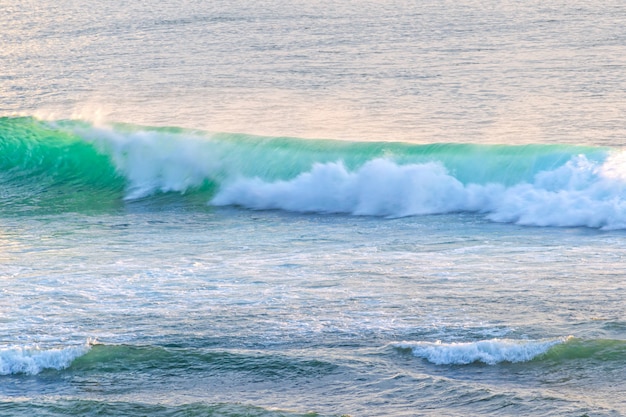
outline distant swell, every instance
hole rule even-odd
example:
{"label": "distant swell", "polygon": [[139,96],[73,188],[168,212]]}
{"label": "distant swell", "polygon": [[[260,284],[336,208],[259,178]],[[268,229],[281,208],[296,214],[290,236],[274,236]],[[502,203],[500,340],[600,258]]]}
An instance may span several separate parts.
{"label": "distant swell", "polygon": [[26,346],[18,347],[10,347],[0,348],[0,375],[23,374],[35,375],[47,369],[51,369],[60,370],[69,367],[74,360],[88,352],[90,348],[86,343],[85,345],[73,347],[44,349],[37,347],[30,347]]}
{"label": "distant swell", "polygon": [[555,145],[526,145],[416,144],[381,142],[352,142],[244,135],[118,124],[99,126],[79,121],[48,122],[23,117],[0,119],[0,206],[8,212],[69,211],[116,208],[141,200],[159,200],[163,196],[219,206],[234,205],[256,210],[277,209],[289,211],[396,217],[461,212],[481,213],[492,221],[538,226],[581,226],[606,229],[626,229],[626,153],[617,149],[583,146]]}

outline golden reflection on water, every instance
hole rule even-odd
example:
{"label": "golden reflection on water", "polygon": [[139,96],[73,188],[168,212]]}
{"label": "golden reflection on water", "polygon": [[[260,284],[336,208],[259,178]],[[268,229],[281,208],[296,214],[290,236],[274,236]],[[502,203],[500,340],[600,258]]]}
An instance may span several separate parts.
{"label": "golden reflection on water", "polygon": [[0,89],[4,94],[0,114],[21,114],[194,128],[265,135],[376,141],[503,143],[561,143],[621,146],[626,133],[626,57],[623,53],[626,13],[621,2],[610,1],[594,7],[577,1],[551,8],[540,2],[510,3],[487,6],[479,2],[367,2],[367,6],[326,1],[297,2],[287,11],[275,4],[222,1],[177,5],[153,0],[119,7],[85,1],[9,5],[1,16]]}

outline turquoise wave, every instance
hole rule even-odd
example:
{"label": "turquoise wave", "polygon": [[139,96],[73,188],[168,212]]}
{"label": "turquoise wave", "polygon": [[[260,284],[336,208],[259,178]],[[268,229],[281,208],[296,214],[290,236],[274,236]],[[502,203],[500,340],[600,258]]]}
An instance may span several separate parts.
{"label": "turquoise wave", "polygon": [[[198,185],[194,174],[206,176],[203,180],[220,182],[236,174],[245,177],[259,177],[266,181],[290,179],[311,170],[314,164],[342,161],[349,170],[354,170],[371,160],[385,158],[402,165],[435,162],[440,162],[463,183],[486,183],[494,181],[508,185],[530,180],[540,171],[553,169],[564,164],[576,155],[584,154],[596,160],[602,160],[606,154],[606,148],[559,145],[526,145],[522,146],[455,144],[446,143],[426,144],[414,144],[387,142],[355,142],[274,137],[263,137],[239,134],[214,133],[176,128],[143,127],[125,124],[113,124],[103,127],[80,121],[42,121],[29,117],[9,118],[0,118],[0,168],[4,177],[28,183],[46,177],[51,180],[49,184],[77,183],[120,190],[124,186],[143,186],[132,182],[143,171],[145,181],[152,180],[156,192],[158,179],[164,180],[168,174],[188,179],[189,186]],[[186,191],[183,184],[179,184],[174,191]]]}
{"label": "turquoise wave", "polygon": [[117,173],[108,156],[97,151],[93,146],[68,130],[54,127],[47,123],[30,118],[0,118],[0,205],[6,211],[32,212],[43,209],[55,211],[73,211],[110,206],[122,195],[125,185],[124,178]]}
{"label": "turquoise wave", "polygon": [[44,121],[26,117],[0,118],[0,204],[5,213],[36,213],[119,209],[138,201],[164,202],[179,201],[192,205],[234,205],[252,209],[278,209],[302,212],[340,213],[393,217],[456,212],[479,212],[496,221],[542,226],[583,226],[613,229],[626,228],[626,157],[617,149],[586,146],[556,145],[485,145],[444,143],[420,144],[385,142],[354,142],[216,133],[172,127],[148,127],[125,124],[94,125],[83,121]]}

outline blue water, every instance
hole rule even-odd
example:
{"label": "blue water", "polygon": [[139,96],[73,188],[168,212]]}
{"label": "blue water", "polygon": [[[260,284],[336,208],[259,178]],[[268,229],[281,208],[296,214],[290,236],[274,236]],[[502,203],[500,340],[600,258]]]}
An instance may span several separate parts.
{"label": "blue water", "polygon": [[626,173],[623,148],[626,83],[624,54],[626,7],[616,1],[603,4],[379,2],[338,3],[150,2],[112,6],[86,1],[0,5],[0,282],[0,414],[8,416],[122,415],[127,416],[354,416],[477,415],[616,416],[626,414],[626,334],[625,285]]}

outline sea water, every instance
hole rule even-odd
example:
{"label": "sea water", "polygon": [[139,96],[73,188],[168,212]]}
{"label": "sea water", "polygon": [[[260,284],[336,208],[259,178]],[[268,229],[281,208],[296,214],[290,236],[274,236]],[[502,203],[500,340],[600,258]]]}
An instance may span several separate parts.
{"label": "sea water", "polygon": [[626,414],[626,234],[626,157],[622,145],[626,132],[626,7],[617,1],[594,5],[583,2],[324,2],[141,2],[102,4],[88,0],[0,4],[0,410],[2,416],[300,416],[533,415],[616,416]]}

